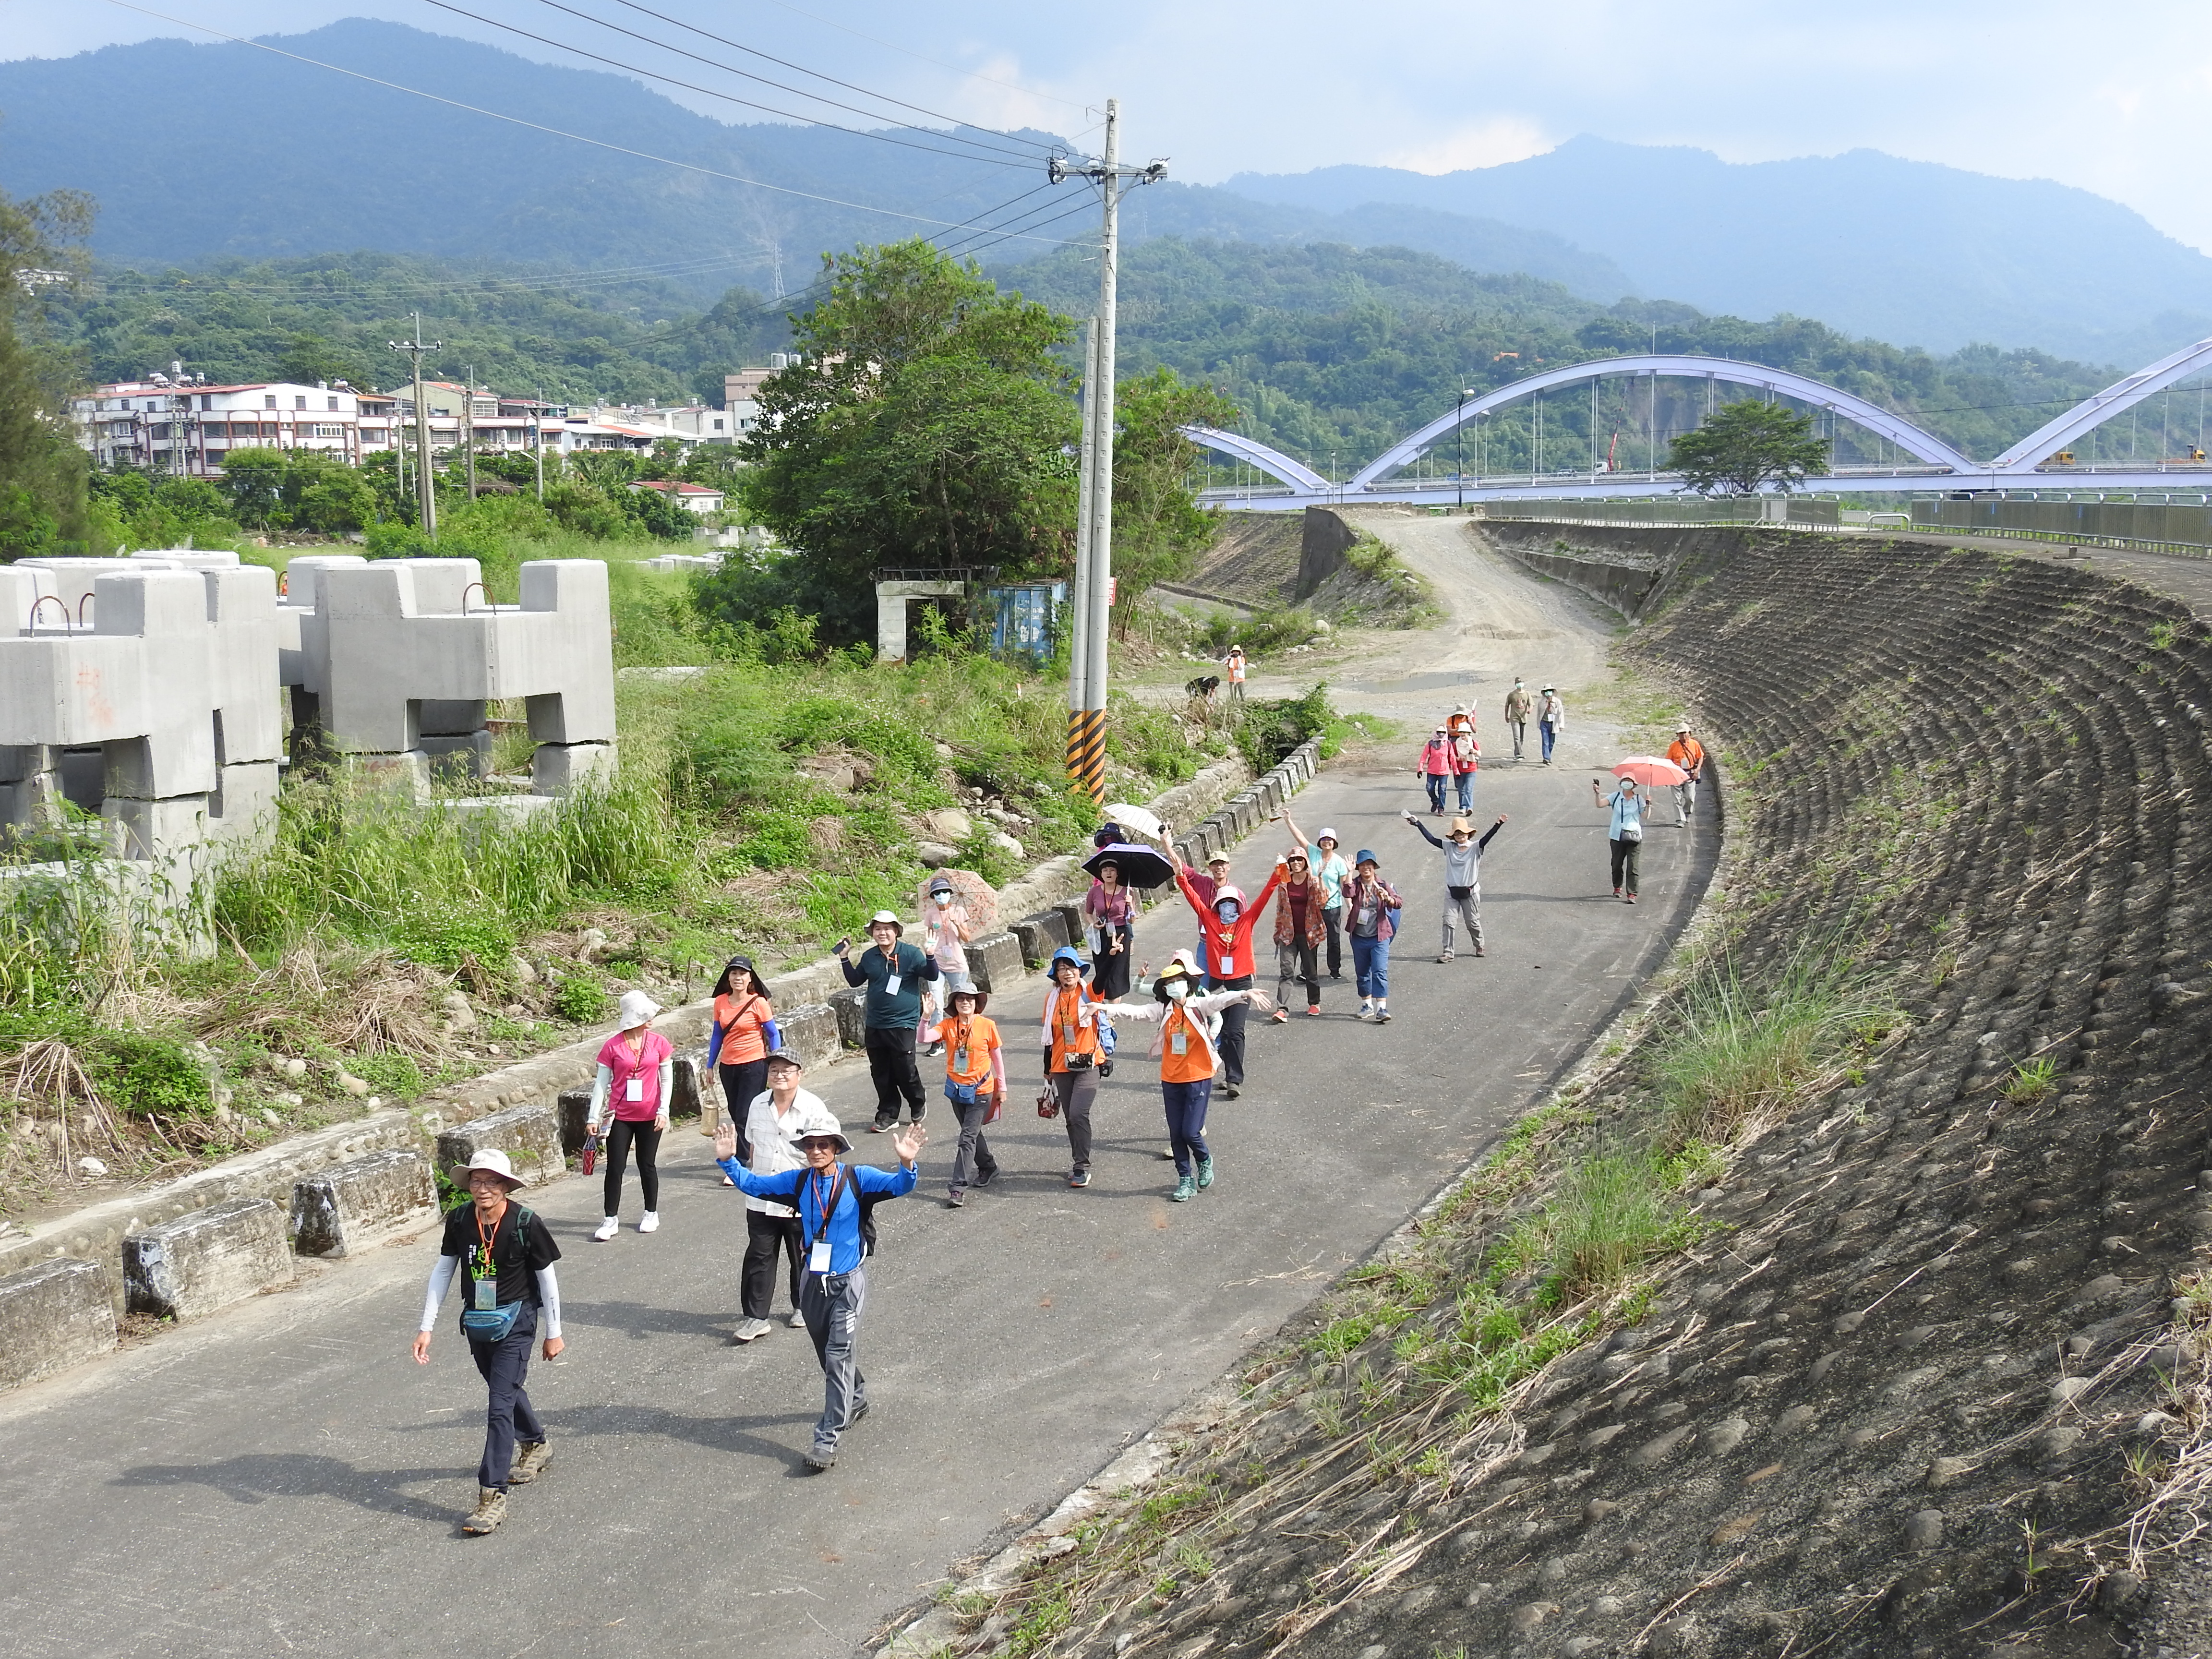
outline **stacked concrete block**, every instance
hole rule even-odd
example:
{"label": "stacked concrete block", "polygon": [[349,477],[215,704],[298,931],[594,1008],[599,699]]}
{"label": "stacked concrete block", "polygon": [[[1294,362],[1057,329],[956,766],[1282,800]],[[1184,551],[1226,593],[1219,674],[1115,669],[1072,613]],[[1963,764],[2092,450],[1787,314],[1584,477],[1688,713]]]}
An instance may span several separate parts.
{"label": "stacked concrete block", "polygon": [[1053,908],[1061,917],[1070,942],[1079,952],[1086,955],[1087,921],[1082,898],[1070,898],[1059,902]]}
{"label": "stacked concrete block", "polygon": [[111,1351],[117,1342],[117,1327],[109,1281],[99,1264],[90,1261],[60,1258],[0,1277],[0,1389],[17,1387]]}
{"label": "stacked concrete block", "polygon": [[294,690],[295,729],[366,772],[423,795],[435,763],[477,775],[489,769],[490,748],[485,704],[503,698],[524,699],[533,741],[532,787],[538,795],[561,794],[613,775],[616,739],[606,568],[597,560],[530,562],[521,568],[520,605],[493,605],[474,559],[415,559],[368,562],[343,558],[315,561],[293,581],[284,614],[283,679]]}
{"label": "stacked concrete block", "polygon": [[[841,1041],[844,1045],[856,1048],[863,1046],[865,1029],[865,1007],[867,991],[866,987],[848,988],[833,994],[826,1000],[835,1015]],[[787,1026],[780,1022],[780,1030],[787,1030]]]}
{"label": "stacked concrete block", "polygon": [[1066,919],[1059,910],[1048,910],[1014,921],[1012,929],[1019,944],[1025,964],[1032,969],[1042,969],[1055,951],[1069,943]]}
{"label": "stacked concrete block", "polygon": [[173,1221],[127,1234],[123,1240],[123,1262],[127,1304],[131,1310],[183,1321],[203,1316],[232,1303],[292,1282],[295,1271],[284,1212],[267,1199],[252,1198],[222,1203],[190,1212]]}
{"label": "stacked concrete block", "polygon": [[1016,934],[1008,930],[978,939],[967,945],[967,955],[970,970],[978,988],[987,993],[1009,991],[1018,985],[1024,971],[1021,944]]}
{"label": "stacked concrete block", "polygon": [[580,1152],[586,1139],[592,1088],[585,1086],[562,1091],[557,1096],[555,1108],[559,1140],[565,1155]]}
{"label": "stacked concrete block", "polygon": [[372,1153],[337,1164],[295,1184],[289,1224],[294,1249],[299,1255],[340,1258],[409,1221],[427,1220],[434,1213],[435,1192],[429,1165],[417,1152],[393,1150]]}
{"label": "stacked concrete block", "polygon": [[810,1068],[828,1065],[842,1055],[843,1045],[836,1013],[827,1003],[813,1003],[778,1013],[777,1021],[787,1049],[797,1054],[802,1066]]}
{"label": "stacked concrete block", "polygon": [[567,1171],[560,1128],[553,1107],[540,1103],[514,1107],[442,1130],[437,1139],[437,1168],[447,1171],[466,1164],[482,1149],[505,1152],[516,1175],[532,1183],[560,1179]]}
{"label": "stacked concrete block", "polygon": [[172,878],[189,878],[191,861],[209,841],[252,848],[264,844],[273,827],[279,720],[276,694],[275,577],[268,570],[203,556],[202,568],[175,568],[173,560],[46,560],[12,568],[0,594],[0,793],[5,822],[29,827],[65,797],[110,820],[112,849],[126,858],[170,864]]}

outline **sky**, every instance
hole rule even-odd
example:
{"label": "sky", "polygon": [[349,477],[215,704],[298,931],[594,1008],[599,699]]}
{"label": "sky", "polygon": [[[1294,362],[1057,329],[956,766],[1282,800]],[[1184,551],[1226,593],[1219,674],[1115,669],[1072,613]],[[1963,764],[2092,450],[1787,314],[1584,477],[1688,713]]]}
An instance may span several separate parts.
{"label": "sky", "polygon": [[[1787,9],[1752,0],[1677,0],[1666,7],[1589,0],[1571,8],[1485,0],[1129,0],[1109,13],[984,0],[454,0],[478,15],[711,86],[738,87],[728,76],[598,27],[578,11],[730,61],[733,54],[660,20],[671,18],[932,111],[992,126],[1029,125],[1091,140],[1105,97],[1120,99],[1125,155],[1170,158],[1171,177],[1215,184],[1240,171],[1293,172],[1349,161],[1438,173],[1522,159],[1583,132],[1632,143],[1694,145],[1740,162],[1869,149],[2005,177],[2051,179],[2119,200],[2189,246],[2212,253],[2212,40],[2188,9],[2132,1],[1860,0],[1850,9]],[[207,39],[184,22],[244,36],[300,33],[346,15],[377,16],[580,67],[584,61],[422,0],[145,0],[171,21],[106,0],[0,0],[0,58],[58,57],[151,36]],[[713,98],[657,88],[720,118],[753,119]]]}

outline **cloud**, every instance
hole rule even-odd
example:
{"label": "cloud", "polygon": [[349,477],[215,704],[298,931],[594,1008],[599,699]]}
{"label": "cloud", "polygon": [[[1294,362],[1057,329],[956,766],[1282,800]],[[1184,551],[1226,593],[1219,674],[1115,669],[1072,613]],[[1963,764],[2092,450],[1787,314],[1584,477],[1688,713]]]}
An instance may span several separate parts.
{"label": "cloud", "polygon": [[1442,138],[1409,147],[1382,157],[1382,164],[1431,175],[1500,165],[1547,153],[1557,145],[1535,122],[1515,116],[1499,116],[1473,125],[1462,126]]}

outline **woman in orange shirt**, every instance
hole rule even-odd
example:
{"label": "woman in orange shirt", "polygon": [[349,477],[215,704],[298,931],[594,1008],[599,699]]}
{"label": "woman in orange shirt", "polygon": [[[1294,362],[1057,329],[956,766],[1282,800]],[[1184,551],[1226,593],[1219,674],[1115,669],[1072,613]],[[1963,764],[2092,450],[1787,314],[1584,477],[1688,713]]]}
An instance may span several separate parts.
{"label": "woman in orange shirt", "polygon": [[943,1046],[946,1060],[946,1095],[960,1126],[960,1136],[948,1194],[948,1207],[964,1206],[968,1185],[987,1186],[1000,1169],[982,1133],[982,1127],[1003,1107],[1006,1074],[1000,1034],[994,1022],[983,1017],[988,994],[963,985],[945,994],[949,1014],[936,1026],[933,1040]]}
{"label": "woman in orange shirt", "polygon": [[1091,1115],[1098,1086],[1100,1061],[1107,1056],[1098,1018],[1108,1005],[1099,1002],[1082,981],[1091,968],[1071,946],[1056,950],[1048,969],[1052,981],[1043,1007],[1041,1037],[1044,1053],[1046,1093],[1039,1098],[1040,1116],[1064,1118],[1070,1145],[1073,1168],[1067,1183],[1079,1189],[1091,1184]]}
{"label": "woman in orange shirt", "polygon": [[707,1063],[720,1076],[726,1115],[736,1131],[740,1146],[745,1146],[748,1115],[752,1103],[766,1090],[767,1054],[781,1046],[768,991],[750,957],[741,955],[732,957],[714,987]]}
{"label": "woman in orange shirt", "polygon": [[1248,988],[1198,995],[1194,965],[1187,953],[1180,952],[1166,964],[1153,987],[1155,1006],[1106,1004],[1098,1010],[1110,1019],[1156,1021],[1161,1028],[1148,1052],[1160,1061],[1164,1103],[1178,1180],[1170,1201],[1185,1202],[1215,1182],[1214,1164],[1205,1135],[1205,1122],[1218,1058],[1210,1031],[1210,1016],[1221,1009],[1249,1003],[1266,1012],[1271,1001],[1263,992]]}

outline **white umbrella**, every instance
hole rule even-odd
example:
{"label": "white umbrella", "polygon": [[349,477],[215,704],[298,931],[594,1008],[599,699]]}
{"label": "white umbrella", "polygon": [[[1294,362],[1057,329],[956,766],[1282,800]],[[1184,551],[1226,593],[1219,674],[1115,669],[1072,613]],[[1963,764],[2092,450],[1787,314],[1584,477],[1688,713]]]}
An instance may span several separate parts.
{"label": "white umbrella", "polygon": [[1143,807],[1125,804],[1109,804],[1103,810],[1103,817],[1107,821],[1116,823],[1138,835],[1164,844],[1165,829],[1156,815]]}

